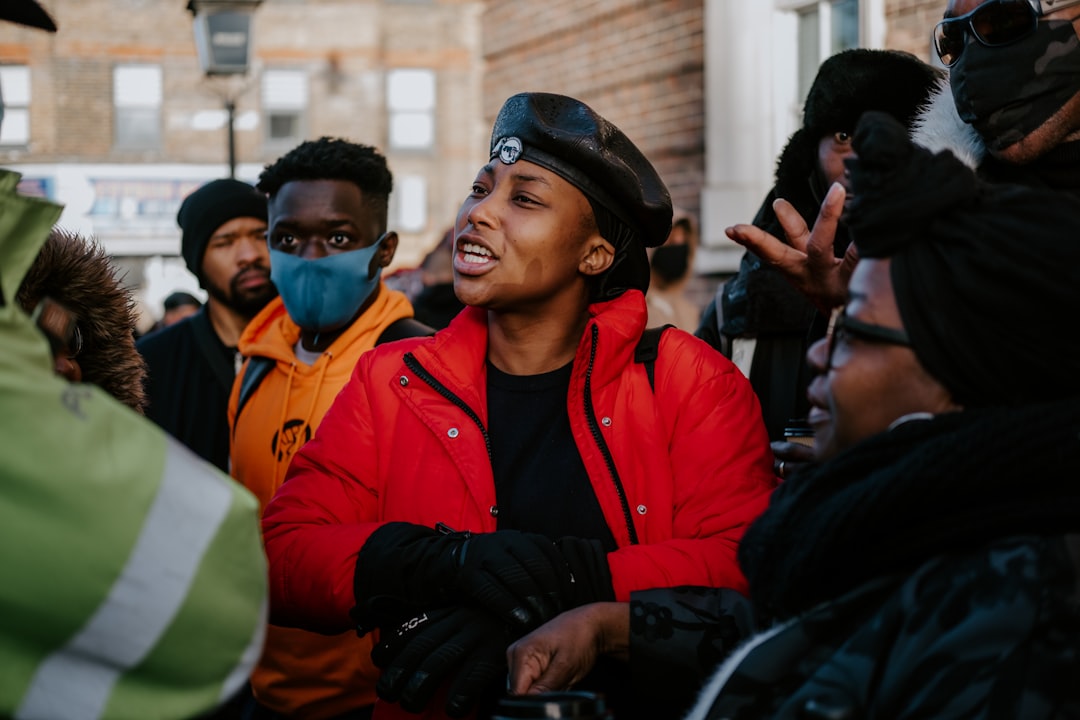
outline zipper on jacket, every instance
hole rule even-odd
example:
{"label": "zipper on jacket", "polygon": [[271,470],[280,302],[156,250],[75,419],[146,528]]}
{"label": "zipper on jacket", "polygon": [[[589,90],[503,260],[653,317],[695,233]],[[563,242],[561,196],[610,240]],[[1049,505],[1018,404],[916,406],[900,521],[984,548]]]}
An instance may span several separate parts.
{"label": "zipper on jacket", "polygon": [[616,490],[626,523],[631,544],[638,544],[639,542],[633,522],[632,515],[623,485],[620,478],[610,451],[601,433],[596,417],[592,402],[591,387],[591,378],[596,354],[598,337],[598,326],[592,325],[590,356],[585,380],[584,401],[588,425],[595,441],[603,455]]}
{"label": "zipper on jacket", "polygon": [[481,432],[484,440],[489,462],[493,464],[493,456],[490,439],[486,429],[478,415],[463,401],[431,375],[416,359],[410,351],[404,355],[404,361],[407,367],[411,370],[423,381],[445,398],[465,412],[473,421]]}

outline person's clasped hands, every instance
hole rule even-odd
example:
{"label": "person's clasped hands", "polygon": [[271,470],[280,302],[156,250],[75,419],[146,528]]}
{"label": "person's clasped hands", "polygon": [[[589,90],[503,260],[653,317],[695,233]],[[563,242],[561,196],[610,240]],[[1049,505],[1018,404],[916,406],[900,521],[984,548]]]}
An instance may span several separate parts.
{"label": "person's clasped hands", "polygon": [[445,710],[452,718],[467,715],[483,692],[496,682],[505,683],[507,645],[563,611],[587,603],[615,598],[604,550],[597,541],[568,538],[553,541],[542,535],[512,530],[476,534],[442,531],[411,523],[390,522],[377,529],[362,546],[357,561],[354,617],[359,635],[379,628],[380,640],[372,652],[372,660],[383,671],[376,688],[379,697],[415,713],[423,709],[446,682],[450,681]]}

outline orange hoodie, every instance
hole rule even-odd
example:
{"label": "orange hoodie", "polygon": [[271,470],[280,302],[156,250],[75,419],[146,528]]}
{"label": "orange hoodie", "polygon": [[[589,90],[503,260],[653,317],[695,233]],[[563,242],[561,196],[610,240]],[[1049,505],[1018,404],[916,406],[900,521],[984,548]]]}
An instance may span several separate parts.
{"label": "orange hoodie", "polygon": [[[370,307],[310,366],[296,359],[294,349],[301,331],[289,317],[279,297],[267,305],[248,325],[238,343],[243,357],[262,356],[277,362],[250,396],[237,419],[236,411],[243,368],[238,374],[229,400],[228,415],[231,434],[230,468],[232,476],[255,494],[263,509],[283,481],[292,455],[313,435],[331,403],[348,380],[361,353],[372,348],[380,335],[392,322],[414,315],[406,296],[381,284],[378,295]],[[290,717],[318,720],[335,716],[375,701],[374,687],[379,671],[370,663],[371,637],[358,638],[353,632],[330,636],[270,625],[261,659],[251,678],[254,696],[266,707]]]}

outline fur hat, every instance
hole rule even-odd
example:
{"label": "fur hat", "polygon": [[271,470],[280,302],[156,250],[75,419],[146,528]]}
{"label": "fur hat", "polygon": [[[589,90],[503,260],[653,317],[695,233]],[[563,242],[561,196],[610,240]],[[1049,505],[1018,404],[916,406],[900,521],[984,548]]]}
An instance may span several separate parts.
{"label": "fur hat", "polygon": [[24,278],[17,293],[17,303],[29,314],[46,295],[74,313],[83,341],[82,348],[77,358],[84,382],[97,385],[118,400],[141,413],[146,401],[144,387],[146,366],[134,343],[136,312],[133,297],[123,285],[110,259],[99,245],[77,234],[54,228]]}
{"label": "fur hat", "polygon": [[233,179],[218,179],[205,184],[188,195],[180,205],[177,220],[182,232],[181,252],[189,271],[202,282],[201,263],[211,236],[225,223],[238,217],[252,217],[266,222],[268,217],[267,197],[250,185]]}
{"label": "fur hat", "polygon": [[803,127],[816,138],[839,131],[853,133],[859,118],[865,111],[874,110],[887,113],[908,127],[943,73],[909,53],[899,51],[857,48],[843,51],[825,60],[821,65],[808,93],[803,109]]}
{"label": "fur hat", "polygon": [[875,110],[887,113],[907,127],[912,127],[920,110],[926,105],[945,73],[906,52],[860,48],[843,51],[825,60],[820,66],[804,104],[803,127],[793,134],[778,158],[775,182],[777,195],[792,202],[809,224],[815,216],[827,188],[815,186],[813,194],[807,192],[809,178],[816,178],[818,144],[822,137],[838,132],[853,134],[859,117],[866,111]]}

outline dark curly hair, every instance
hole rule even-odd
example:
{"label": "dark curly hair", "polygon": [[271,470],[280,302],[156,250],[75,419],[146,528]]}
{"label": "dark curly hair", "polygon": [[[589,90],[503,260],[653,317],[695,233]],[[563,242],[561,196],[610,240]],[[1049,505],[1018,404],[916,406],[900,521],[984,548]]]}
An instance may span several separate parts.
{"label": "dark curly hair", "polygon": [[385,157],[374,147],[356,143],[344,139],[325,136],[317,140],[305,141],[263,169],[256,187],[273,199],[282,186],[291,181],[304,180],[342,180],[354,183],[377,208],[384,223],[393,182]]}

